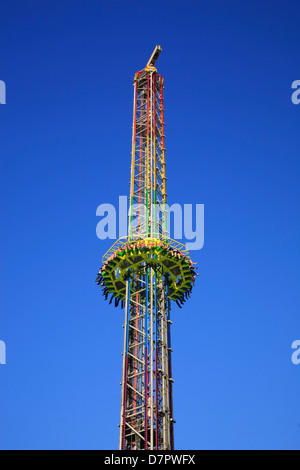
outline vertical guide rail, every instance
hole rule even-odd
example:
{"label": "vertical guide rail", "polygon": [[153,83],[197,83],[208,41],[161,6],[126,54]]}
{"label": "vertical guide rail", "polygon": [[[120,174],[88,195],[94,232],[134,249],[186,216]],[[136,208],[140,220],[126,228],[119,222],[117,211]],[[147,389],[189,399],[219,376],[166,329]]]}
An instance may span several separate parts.
{"label": "vertical guide rail", "polygon": [[148,382],[149,378],[148,367],[148,317],[149,289],[149,278],[148,269],[146,266],[146,290],[145,313],[145,367],[145,450],[149,449],[148,448]]}
{"label": "vertical guide rail", "polygon": [[158,449],[158,436],[159,432],[158,427],[158,357],[157,353],[158,343],[158,334],[157,301],[157,274],[155,270],[154,275],[154,297],[155,327],[155,359],[154,357],[155,363],[155,367],[154,365],[155,371],[155,449]]}
{"label": "vertical guide rail", "polygon": [[[140,134],[139,139],[139,156],[138,161],[139,165],[138,176],[138,204],[140,205],[141,204],[141,200],[142,180],[142,137]],[[138,215],[138,223],[137,234],[141,235],[141,215],[139,210]],[[143,102],[141,97],[140,102],[140,114],[139,118],[141,122],[143,118]],[[140,72],[137,73],[137,78],[139,79]],[[136,108],[136,112],[137,114],[137,110]],[[137,121],[137,116],[136,119]]]}
{"label": "vertical guide rail", "polygon": [[131,167],[131,171],[130,194],[130,200],[129,223],[129,228],[128,232],[131,240],[132,236],[132,226],[133,216],[132,211],[134,200],[134,187],[135,165],[136,142],[136,131],[137,109],[137,88],[138,78],[139,72],[135,78],[134,85],[134,94],[133,117],[132,140],[132,150]]}
{"label": "vertical guide rail", "polygon": [[169,296],[169,286],[168,279],[166,279],[167,309],[167,338],[168,360],[168,366],[169,388],[169,398],[170,420],[170,440],[171,450],[174,450],[174,433],[173,410],[173,399],[172,380],[173,382],[172,375],[172,366],[171,351],[172,353],[171,346],[171,323],[170,314],[171,308]]}
{"label": "vertical guide rail", "polygon": [[[133,373],[134,377],[133,384],[134,388],[133,401],[133,413],[136,419],[137,408],[138,395],[136,389],[137,391],[137,386],[138,374],[137,372],[139,367],[138,362],[136,358],[138,357],[138,346],[137,348],[138,340],[139,315],[138,317],[139,308],[138,306],[139,300],[139,295],[137,291],[136,296],[135,317],[135,337],[134,358],[135,356],[133,367]],[[137,274],[136,278],[137,284],[139,281],[139,277]],[[135,420],[133,424],[134,429],[136,428],[136,424]],[[135,446],[135,441],[133,441],[133,445]]]}
{"label": "vertical guide rail", "polygon": [[154,352],[154,342],[153,344],[154,333],[153,326],[154,328],[153,294],[153,270],[154,269],[150,268],[150,448],[153,449],[154,447],[153,441],[154,437],[154,379],[153,370],[154,366],[153,362]]}
{"label": "vertical guide rail", "polygon": [[126,418],[127,396],[127,387],[128,365],[128,349],[129,325],[130,291],[130,274],[127,283],[127,291],[125,311],[124,334],[123,360],[123,369],[122,392],[121,414],[120,425],[120,441],[119,448],[123,450],[125,449],[125,436]]}
{"label": "vertical guide rail", "polygon": [[164,119],[164,109],[163,88],[164,86],[162,77],[160,77],[160,82],[161,88],[160,95],[161,93],[160,100],[160,108],[161,112],[160,116],[161,122],[161,142],[162,164],[162,191],[163,213],[163,230],[164,236],[167,236],[167,223],[166,204],[167,200],[166,185],[166,169],[165,150]]}
{"label": "vertical guide rail", "polygon": [[153,77],[152,96],[152,105],[153,127],[153,194],[154,208],[154,212],[152,215],[153,219],[152,221],[151,228],[152,234],[154,233],[155,238],[157,237],[156,218],[156,206],[157,202],[156,195],[156,187],[157,183],[156,176],[157,169],[156,162],[156,75],[155,73]]}
{"label": "vertical guide rail", "polygon": [[150,138],[149,132],[150,130],[150,72],[147,72],[147,129],[146,158],[146,176],[147,174],[146,181],[146,231],[147,237],[149,234],[149,203],[150,183],[150,170],[149,166],[150,160],[149,156]]}

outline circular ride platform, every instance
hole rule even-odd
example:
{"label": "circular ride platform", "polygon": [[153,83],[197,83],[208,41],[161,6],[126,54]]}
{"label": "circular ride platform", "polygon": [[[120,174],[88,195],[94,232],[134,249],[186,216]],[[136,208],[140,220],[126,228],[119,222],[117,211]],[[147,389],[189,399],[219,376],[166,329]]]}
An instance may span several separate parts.
{"label": "circular ride platform", "polygon": [[102,288],[104,295],[112,294],[112,296],[119,301],[124,301],[126,297],[126,282],[130,273],[134,273],[143,275],[146,267],[152,268],[156,271],[158,278],[167,277],[169,284],[169,298],[177,302],[179,306],[189,295],[195,282],[196,273],[187,248],[182,244],[170,239],[147,238],[134,240],[129,241],[128,237],[117,241],[108,251],[102,259],[103,265],[98,274],[96,281]]}

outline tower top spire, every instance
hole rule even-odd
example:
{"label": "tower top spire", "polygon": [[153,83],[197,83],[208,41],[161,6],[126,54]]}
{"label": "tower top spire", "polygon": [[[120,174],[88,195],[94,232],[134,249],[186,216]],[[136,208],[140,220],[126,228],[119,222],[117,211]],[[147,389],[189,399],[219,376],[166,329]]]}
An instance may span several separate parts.
{"label": "tower top spire", "polygon": [[154,66],[159,56],[162,51],[162,46],[158,45],[157,44],[150,58],[147,63],[146,67],[153,66]]}

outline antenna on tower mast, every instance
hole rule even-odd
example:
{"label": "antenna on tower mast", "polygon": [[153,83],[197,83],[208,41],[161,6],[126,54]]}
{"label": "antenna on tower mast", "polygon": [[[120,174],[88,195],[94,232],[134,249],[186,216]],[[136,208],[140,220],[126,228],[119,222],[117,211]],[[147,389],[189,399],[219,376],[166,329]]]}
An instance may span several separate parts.
{"label": "antenna on tower mast", "polygon": [[159,56],[162,51],[162,47],[160,45],[156,45],[156,46],[147,64],[147,68],[149,66],[154,66]]}

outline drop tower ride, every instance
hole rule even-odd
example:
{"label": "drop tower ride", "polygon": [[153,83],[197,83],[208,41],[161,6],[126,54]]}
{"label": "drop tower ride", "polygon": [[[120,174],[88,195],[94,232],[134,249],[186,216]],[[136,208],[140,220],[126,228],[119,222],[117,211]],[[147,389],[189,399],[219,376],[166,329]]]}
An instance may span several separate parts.
{"label": "drop tower ride", "polygon": [[168,237],[168,218],[166,184],[164,102],[163,94],[164,80],[155,67],[156,61],[162,50],[161,46],[156,46],[145,68],[134,75],[134,96],[128,236],[117,240],[102,258],[102,265],[96,280],[106,299],[125,310],[123,359],[119,450],[174,450],[173,386],[172,369],[171,327],[171,302],[175,301],[180,308],[190,295],[196,275],[188,250],[184,245]]}

